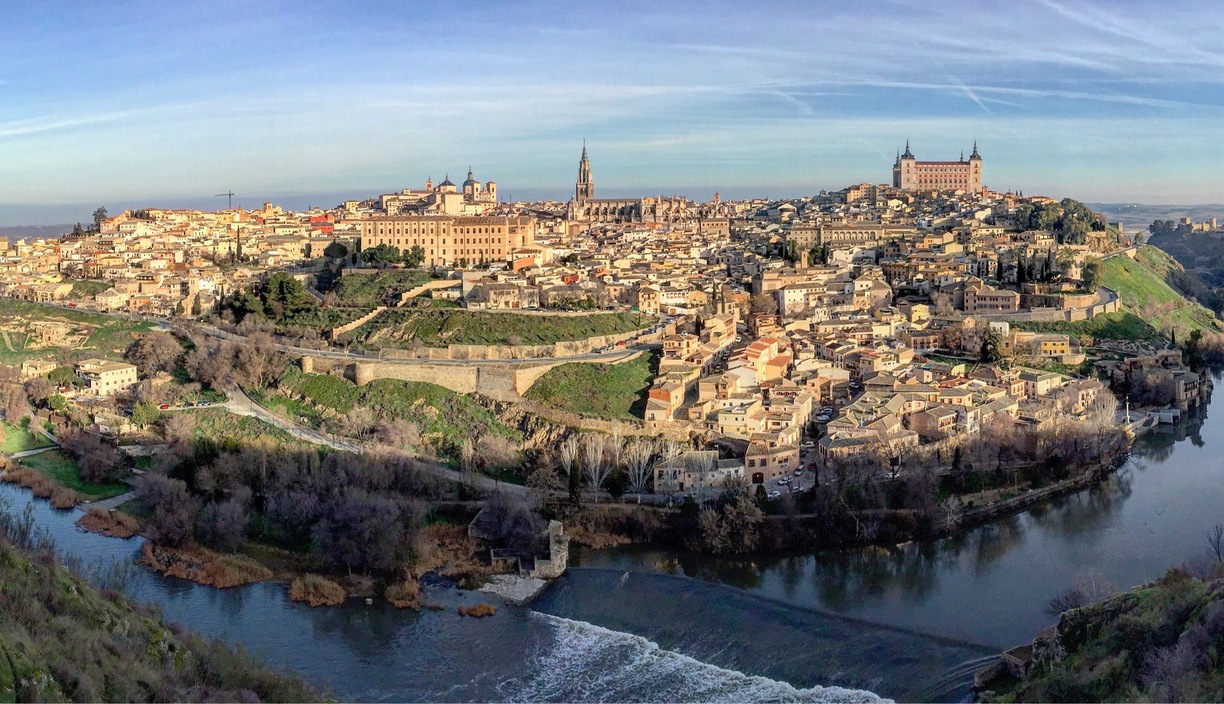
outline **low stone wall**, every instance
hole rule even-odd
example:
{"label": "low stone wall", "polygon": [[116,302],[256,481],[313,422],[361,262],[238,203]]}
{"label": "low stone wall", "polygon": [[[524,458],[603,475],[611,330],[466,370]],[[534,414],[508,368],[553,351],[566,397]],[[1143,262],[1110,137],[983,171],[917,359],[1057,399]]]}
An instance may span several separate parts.
{"label": "low stone wall", "polygon": [[334,340],[340,335],[348,333],[373,319],[386,310],[386,306],[378,306],[370,312],[350,322],[332,329],[329,333],[329,338]]}
{"label": "low stone wall", "polygon": [[427,282],[401,294],[396,307],[401,307],[407,304],[412,299],[432,291],[462,286],[462,281],[455,279],[441,279]]}
{"label": "low stone wall", "polygon": [[389,359],[462,360],[511,360],[564,357],[589,354],[603,347],[614,346],[621,341],[625,341],[627,345],[660,344],[663,338],[675,333],[678,323],[671,323],[655,333],[641,334],[637,331],[587,338],[582,340],[566,341],[541,345],[464,345],[454,344],[443,347],[422,347],[412,350],[385,349],[381,353],[382,357]]}

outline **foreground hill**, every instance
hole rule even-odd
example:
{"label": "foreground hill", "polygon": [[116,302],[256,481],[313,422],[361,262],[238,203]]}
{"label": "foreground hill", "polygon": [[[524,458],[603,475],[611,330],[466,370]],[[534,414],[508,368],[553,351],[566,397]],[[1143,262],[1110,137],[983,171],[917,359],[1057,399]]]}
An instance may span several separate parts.
{"label": "foreground hill", "polygon": [[0,538],[0,701],[318,701],[321,696],[297,677],[280,675],[219,643],[206,641],[196,635],[167,627],[155,617],[135,610],[116,592],[101,593],[46,555],[32,557]]}
{"label": "foreground hill", "polygon": [[1212,564],[1197,577],[1180,568],[1172,570],[1159,581],[1110,598],[1101,603],[1064,612],[1054,630],[1033,642],[1033,669],[1019,682],[996,689],[1000,701],[1224,701],[1224,588],[1221,584],[1218,564]]}

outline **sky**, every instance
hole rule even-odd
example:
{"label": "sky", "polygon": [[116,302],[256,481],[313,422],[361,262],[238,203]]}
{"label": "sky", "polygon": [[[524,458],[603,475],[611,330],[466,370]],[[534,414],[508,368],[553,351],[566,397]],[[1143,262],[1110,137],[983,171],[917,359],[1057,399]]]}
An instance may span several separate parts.
{"label": "sky", "polygon": [[95,207],[223,207],[227,190],[247,208],[269,200],[297,208],[422,186],[426,178],[462,181],[470,165],[479,180],[496,180],[503,199],[569,198],[586,138],[598,198],[679,193],[704,202],[717,190],[725,198],[802,196],[861,182],[888,182],[895,154],[908,141],[918,159],[954,160],[978,141],[987,186],[1099,202],[1224,203],[1224,16],[1213,3],[1034,1],[746,2],[398,2],[48,0],[0,5],[0,226],[85,221]]}

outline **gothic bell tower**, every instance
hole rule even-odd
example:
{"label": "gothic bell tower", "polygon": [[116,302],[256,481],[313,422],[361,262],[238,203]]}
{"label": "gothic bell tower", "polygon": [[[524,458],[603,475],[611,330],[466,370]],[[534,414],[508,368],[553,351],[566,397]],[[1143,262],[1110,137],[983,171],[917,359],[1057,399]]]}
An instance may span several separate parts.
{"label": "gothic bell tower", "polygon": [[575,202],[579,204],[584,204],[593,200],[593,184],[586,147],[584,138],[582,153],[579,165],[578,174],[575,189]]}

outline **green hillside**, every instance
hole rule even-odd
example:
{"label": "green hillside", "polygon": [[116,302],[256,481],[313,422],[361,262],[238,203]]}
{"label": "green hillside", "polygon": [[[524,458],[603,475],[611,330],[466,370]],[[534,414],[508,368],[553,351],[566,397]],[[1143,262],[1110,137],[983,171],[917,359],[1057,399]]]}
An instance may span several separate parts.
{"label": "green hillside", "polygon": [[1101,284],[1118,292],[1126,309],[1164,333],[1175,330],[1179,339],[1184,339],[1195,329],[1219,333],[1224,327],[1213,312],[1189,300],[1167,281],[1176,273],[1181,271],[1181,266],[1167,254],[1153,246],[1142,246],[1134,259],[1124,256],[1115,256],[1103,261],[1101,267]]}
{"label": "green hillside", "polygon": [[657,370],[658,360],[654,355],[643,353],[632,360],[617,365],[580,363],[562,364],[546,372],[526,393],[525,397],[568,412],[612,419],[642,419],[645,409],[646,394]]}
{"label": "green hillside", "polygon": [[193,634],[168,627],[147,611],[137,611],[115,591],[99,592],[87,582],[43,555],[33,559],[6,541],[0,540],[0,671],[0,702],[28,701],[317,701],[322,697],[297,677],[279,674],[218,642],[209,642]]}
{"label": "green hillside", "polygon": [[983,697],[987,701],[1224,701],[1224,592],[1220,587],[1219,565],[1213,564],[1209,573],[1193,575],[1178,567],[1156,582],[1117,595],[1098,604],[1069,610],[1062,614],[1054,632],[1034,643],[1034,668],[1021,682],[1005,679],[990,685],[994,692]]}

